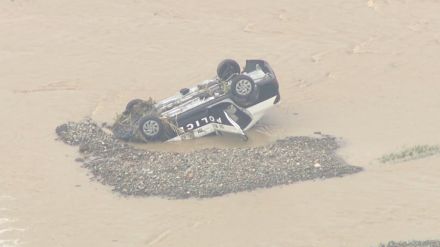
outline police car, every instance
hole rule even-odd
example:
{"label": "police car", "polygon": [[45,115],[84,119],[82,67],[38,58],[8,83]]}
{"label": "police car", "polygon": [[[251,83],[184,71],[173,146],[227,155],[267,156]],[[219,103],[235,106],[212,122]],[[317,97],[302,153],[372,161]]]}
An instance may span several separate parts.
{"label": "police car", "polygon": [[[253,127],[262,117],[267,110],[280,102],[279,86],[276,76],[269,64],[262,60],[247,60],[243,70],[235,60],[225,59],[217,66],[217,77],[204,81],[190,88],[184,88],[176,95],[154,103],[152,110],[144,113],[136,122],[138,130],[145,141],[177,141],[197,138],[214,134],[230,133],[240,135],[247,141],[246,131]],[[138,104],[142,104],[143,100],[137,99],[128,103],[124,114],[129,114]]]}

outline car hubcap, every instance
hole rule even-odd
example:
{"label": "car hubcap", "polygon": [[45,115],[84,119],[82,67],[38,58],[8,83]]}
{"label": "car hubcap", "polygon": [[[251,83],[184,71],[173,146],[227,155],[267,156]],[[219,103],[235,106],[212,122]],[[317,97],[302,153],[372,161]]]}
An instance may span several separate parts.
{"label": "car hubcap", "polygon": [[236,92],[240,95],[244,95],[242,96],[249,95],[251,93],[252,89],[252,85],[250,81],[245,79],[237,82],[236,87]]}
{"label": "car hubcap", "polygon": [[159,124],[157,121],[151,120],[147,120],[143,125],[143,132],[148,136],[154,136],[158,134],[160,129]]}

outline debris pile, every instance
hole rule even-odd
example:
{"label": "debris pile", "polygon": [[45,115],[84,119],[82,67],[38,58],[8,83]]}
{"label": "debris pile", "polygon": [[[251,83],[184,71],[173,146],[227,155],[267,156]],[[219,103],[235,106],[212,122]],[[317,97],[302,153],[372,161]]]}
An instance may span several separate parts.
{"label": "debris pile", "polygon": [[349,165],[335,154],[338,144],[334,137],[326,136],[318,138],[301,136],[295,137],[289,137],[261,147],[245,148],[230,148],[226,149],[214,148],[204,149],[188,153],[161,152],[138,149],[106,132],[92,120],[86,120],[81,122],[70,122],[57,127],[56,132],[61,140],[70,145],[78,146],[82,157],[78,158],[85,168],[89,169],[94,179],[106,185],[112,186],[114,190],[124,195],[157,196],[177,199],[193,197],[202,198],[220,196],[225,194],[271,187],[300,181],[338,177],[360,172],[362,168]]}
{"label": "debris pile", "polygon": [[123,113],[118,115],[114,123],[111,127],[114,137],[120,139],[124,141],[141,142],[145,142],[145,140],[142,136],[139,130],[139,120],[143,117],[147,115],[151,115],[155,110],[154,105],[155,103],[151,98],[147,100],[136,99],[131,101],[127,104],[126,108]]}

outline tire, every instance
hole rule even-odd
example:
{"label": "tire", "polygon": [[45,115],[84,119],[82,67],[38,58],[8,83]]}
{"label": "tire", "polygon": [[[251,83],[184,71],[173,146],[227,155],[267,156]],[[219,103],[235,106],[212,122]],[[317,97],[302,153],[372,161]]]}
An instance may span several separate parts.
{"label": "tire", "polygon": [[130,101],[129,102],[126,106],[125,112],[127,113],[131,112],[134,106],[140,104],[144,102],[143,100],[139,99],[135,99]]}
{"label": "tire", "polygon": [[142,118],[139,122],[139,130],[144,138],[149,141],[154,141],[161,140],[162,137],[164,132],[164,126],[162,122],[158,117],[152,116],[147,116]]}
{"label": "tire", "polygon": [[239,75],[235,77],[234,77],[231,84],[231,89],[232,99],[240,106],[245,107],[250,105],[254,103],[258,98],[259,91],[253,79],[248,76],[244,75]]}
{"label": "tire", "polygon": [[255,90],[255,83],[251,77],[244,75],[240,75],[235,77],[234,77],[231,84],[231,91],[235,96],[240,97],[246,98],[250,96]]}
{"label": "tire", "polygon": [[217,75],[221,80],[226,81],[230,79],[235,74],[240,74],[241,69],[239,64],[234,60],[230,59],[225,59],[218,65],[217,70]]}

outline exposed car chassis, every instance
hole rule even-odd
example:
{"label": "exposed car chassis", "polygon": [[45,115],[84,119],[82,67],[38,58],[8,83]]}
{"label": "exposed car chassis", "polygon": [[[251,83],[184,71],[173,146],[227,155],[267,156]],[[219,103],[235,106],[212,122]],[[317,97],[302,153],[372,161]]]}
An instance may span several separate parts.
{"label": "exposed car chassis", "polygon": [[[277,79],[272,69],[267,62],[260,60],[247,60],[243,71],[236,61],[227,59],[218,64],[217,75],[214,79],[207,80],[193,87],[181,89],[179,94],[162,100],[154,104],[150,110],[143,112],[136,121],[137,129],[146,141],[174,141],[191,139],[213,134],[230,133],[240,135],[247,140],[246,131],[256,124],[268,109],[280,101],[279,87]],[[133,110],[145,101],[138,99],[130,101],[127,105],[124,115],[132,114]]]}

